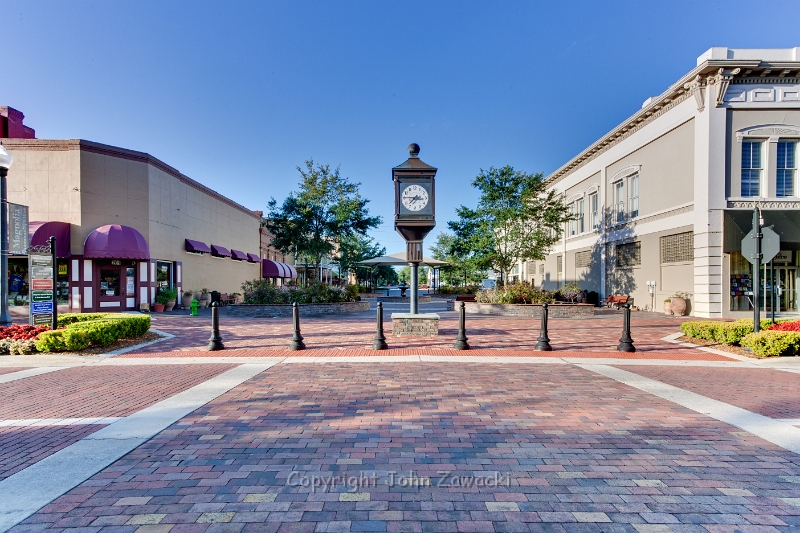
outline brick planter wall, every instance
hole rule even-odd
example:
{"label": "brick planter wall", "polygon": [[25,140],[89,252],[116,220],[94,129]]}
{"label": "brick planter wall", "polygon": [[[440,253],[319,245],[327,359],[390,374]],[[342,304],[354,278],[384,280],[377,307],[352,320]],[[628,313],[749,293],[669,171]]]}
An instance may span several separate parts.
{"label": "brick planter wall", "polygon": [[392,313],[392,335],[396,337],[403,337],[412,336],[427,337],[438,336],[438,330],[439,316],[435,314],[423,314],[413,315],[406,313]]}
{"label": "brick planter wall", "polygon": [[[389,296],[379,296],[375,299],[379,302],[394,303],[409,303],[410,300],[409,297]],[[421,295],[417,298],[419,303],[428,303],[431,301],[431,297],[427,295]]]}
{"label": "brick planter wall", "polygon": [[[300,311],[300,316],[307,316],[337,314],[357,313],[362,312],[369,311],[371,304],[367,301],[360,301],[358,302],[324,303],[304,304],[299,304]],[[228,316],[245,317],[283,317],[292,315],[292,305],[267,305],[245,304],[232,304],[224,307]]]}
{"label": "brick planter wall", "polygon": [[[472,314],[510,316],[541,317],[542,304],[495,304],[471,302],[465,302],[465,313]],[[594,316],[594,312],[595,306],[591,304],[578,304],[557,303],[549,305],[549,318],[590,317]]]}

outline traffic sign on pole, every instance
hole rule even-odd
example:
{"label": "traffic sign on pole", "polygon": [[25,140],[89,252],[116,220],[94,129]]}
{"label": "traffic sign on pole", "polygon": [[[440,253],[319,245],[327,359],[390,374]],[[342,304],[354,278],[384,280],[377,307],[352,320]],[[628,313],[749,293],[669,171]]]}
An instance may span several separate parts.
{"label": "traffic sign on pole", "polygon": [[[761,257],[759,263],[762,264],[767,263],[775,257],[780,251],[780,236],[769,227],[763,227],[761,230],[762,237],[761,242]],[[752,229],[741,241],[741,254],[752,264],[756,263],[756,256],[757,243],[754,237],[756,229]]]}

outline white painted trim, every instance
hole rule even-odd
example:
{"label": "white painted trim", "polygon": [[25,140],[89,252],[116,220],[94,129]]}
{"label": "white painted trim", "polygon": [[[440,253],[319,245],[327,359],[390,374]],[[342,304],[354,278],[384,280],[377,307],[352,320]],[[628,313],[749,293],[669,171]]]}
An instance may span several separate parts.
{"label": "white painted trim", "polygon": [[33,368],[1,375],[0,376],[0,383],[6,383],[26,378],[40,375],[64,369],[69,367],[60,367],[57,366],[53,367],[47,367]]}
{"label": "white painted trim", "polygon": [[587,189],[585,193],[587,196],[592,194],[598,192],[600,188],[598,184],[593,184]]}
{"label": "white painted trim", "polygon": [[147,287],[140,287],[140,303],[148,303],[147,292]]}
{"label": "white painted trim", "polygon": [[84,274],[83,278],[84,282],[92,282],[92,278],[93,264],[92,260],[84,260]]}
{"label": "white painted trim", "polygon": [[83,307],[86,308],[92,307],[93,303],[93,287],[84,287]]}
{"label": "white painted trim", "polygon": [[71,282],[79,282],[80,278],[79,265],[80,265],[79,260],[75,259],[71,259],[71,267],[72,271],[71,276]]}
{"label": "white painted trim", "polygon": [[99,302],[99,307],[102,308],[120,307],[120,302]]}
{"label": "white painted trim", "polygon": [[146,283],[148,278],[147,273],[147,267],[148,263],[146,262],[141,262],[140,264],[139,262],[140,270],[140,280],[139,278],[140,283]]}
{"label": "white painted trim", "polygon": [[176,264],[176,272],[177,272],[176,276],[177,280],[176,283],[181,285],[182,281],[182,265],[178,264],[177,266]]}
{"label": "white painted trim", "polygon": [[71,308],[80,310],[81,308],[80,288],[73,286],[71,289]]}
{"label": "white painted trim", "polygon": [[737,142],[741,142],[745,139],[764,139],[773,137],[788,138],[800,137],[800,126],[785,124],[764,124],[740,129],[736,131]]}
{"label": "white painted trim", "polygon": [[609,179],[609,183],[613,184],[622,180],[634,174],[639,173],[641,169],[641,165],[630,165],[623,168],[618,171]]}

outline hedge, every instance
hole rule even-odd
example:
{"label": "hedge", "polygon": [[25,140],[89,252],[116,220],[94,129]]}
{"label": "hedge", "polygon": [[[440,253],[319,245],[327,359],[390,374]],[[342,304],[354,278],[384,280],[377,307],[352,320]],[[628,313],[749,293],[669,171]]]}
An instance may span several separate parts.
{"label": "hedge", "polygon": [[741,345],[750,348],[755,354],[763,357],[770,356],[785,356],[798,354],[800,350],[800,333],[796,332],[792,332],[768,330],[764,330],[757,333],[750,333],[741,340]]}
{"label": "hedge", "polygon": [[106,346],[120,339],[142,335],[150,329],[150,316],[144,315],[117,313],[93,313],[91,314],[66,314],[58,317],[59,330],[40,332],[36,342],[36,349],[41,352],[74,351],[79,351],[92,346]]}
{"label": "hedge", "polygon": [[[687,336],[731,345],[740,345],[743,339],[754,331],[752,319],[741,319],[734,322],[704,321],[692,321],[684,322],[680,327],[681,331]],[[771,324],[770,319],[762,319],[760,325],[762,330],[766,330]],[[778,320],[778,324],[789,320]]]}

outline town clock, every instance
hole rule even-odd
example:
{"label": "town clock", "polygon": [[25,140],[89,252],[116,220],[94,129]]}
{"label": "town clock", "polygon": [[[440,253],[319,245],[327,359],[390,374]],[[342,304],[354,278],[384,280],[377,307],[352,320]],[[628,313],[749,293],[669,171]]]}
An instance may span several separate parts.
{"label": "town clock", "polygon": [[422,260],[422,242],[425,237],[435,226],[435,188],[434,181],[437,169],[423,162],[419,157],[420,148],[418,144],[412,143],[408,148],[409,158],[402,164],[393,168],[392,172],[395,189],[395,230],[403,237],[407,244],[407,262],[419,264]]}

